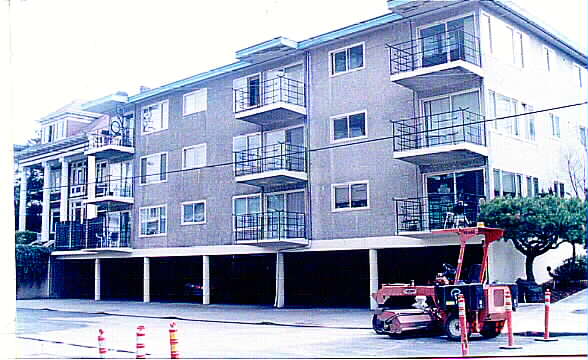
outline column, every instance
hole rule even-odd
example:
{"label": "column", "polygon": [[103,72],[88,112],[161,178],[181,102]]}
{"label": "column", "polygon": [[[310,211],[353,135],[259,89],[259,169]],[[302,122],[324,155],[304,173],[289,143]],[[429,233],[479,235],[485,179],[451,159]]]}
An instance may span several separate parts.
{"label": "column", "polygon": [[101,294],[100,271],[101,266],[100,259],[96,257],[95,262],[95,268],[94,297],[95,301],[97,301],[101,300]]}
{"label": "column", "polygon": [[276,255],[276,286],[275,284],[276,291],[275,302],[274,306],[278,308],[284,307],[285,293],[284,285],[285,281],[284,276],[284,254],[279,252]]}
{"label": "column", "polygon": [[[87,164],[87,187],[86,185],[88,199],[95,199],[96,179],[96,160],[94,155],[88,155]],[[97,206],[92,204],[87,204],[86,213],[88,219],[92,219],[97,217]]]}
{"label": "column", "polygon": [[203,255],[202,262],[203,266],[202,270],[203,278],[202,287],[203,285],[203,295],[202,302],[205,306],[210,304],[210,257],[207,255]]}
{"label": "column", "polygon": [[143,302],[146,303],[150,302],[150,260],[148,257],[144,257],[143,260]]}
{"label": "column", "polygon": [[61,165],[60,196],[60,221],[68,221],[68,208],[69,188],[68,183],[69,185],[69,165],[67,161],[62,157],[60,160]]}
{"label": "column", "polygon": [[373,310],[377,309],[378,306],[375,300],[371,296],[371,294],[377,292],[379,288],[378,269],[378,253],[377,249],[369,249],[369,268],[370,298],[370,309]]}
{"label": "column", "polygon": [[47,282],[46,297],[49,298],[50,298],[52,294],[52,280],[53,276],[52,271],[52,263],[51,256],[49,256],[48,261],[47,271],[47,275],[46,284]]}
{"label": "column", "polygon": [[50,191],[49,187],[50,181],[50,166],[48,162],[43,162],[43,182],[42,205],[42,217],[41,236],[41,240],[45,242],[49,241],[50,221]]}
{"label": "column", "polygon": [[26,223],[27,201],[27,169],[23,167],[20,170],[20,183],[19,206],[19,231],[26,231]]}

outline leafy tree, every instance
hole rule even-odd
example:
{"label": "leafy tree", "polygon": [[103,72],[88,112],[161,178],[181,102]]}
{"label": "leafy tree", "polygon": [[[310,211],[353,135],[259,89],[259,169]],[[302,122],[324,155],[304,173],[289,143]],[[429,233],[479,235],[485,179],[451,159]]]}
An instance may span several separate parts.
{"label": "leafy tree", "polygon": [[505,229],[504,239],[512,241],[515,248],[526,257],[525,262],[527,281],[535,281],[533,270],[533,263],[536,258],[550,250],[559,247],[560,243],[583,241],[586,235],[586,202],[577,198],[565,199],[553,196],[516,198],[507,197],[494,199],[481,206],[480,220],[488,226]]}

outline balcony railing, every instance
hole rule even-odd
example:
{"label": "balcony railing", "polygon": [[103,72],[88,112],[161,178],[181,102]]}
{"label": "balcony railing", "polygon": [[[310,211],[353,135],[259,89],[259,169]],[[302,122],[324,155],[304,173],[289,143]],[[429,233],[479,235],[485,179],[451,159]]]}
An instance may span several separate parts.
{"label": "balcony railing", "polygon": [[449,31],[440,33],[425,37],[407,41],[388,46],[390,54],[390,71],[391,75],[406,72],[459,60],[462,60],[480,67],[481,61],[480,42],[479,38],[472,34],[466,32],[462,29],[455,29]]}
{"label": "balcony railing", "polygon": [[295,145],[284,143],[286,144],[274,144],[252,149],[234,152],[235,176],[239,176],[263,173],[263,172],[275,170],[285,170],[302,172],[306,172],[306,161],[305,163],[306,150],[304,146]]}
{"label": "balcony railing", "polygon": [[470,143],[483,146],[486,146],[486,128],[483,116],[466,110],[461,109],[453,111],[435,114],[414,118],[401,120],[393,122],[394,143],[394,151],[405,151],[418,149],[441,145],[448,145],[462,143]]}
{"label": "balcony railing", "polygon": [[249,242],[253,241],[257,242],[265,240],[282,241],[289,239],[306,239],[305,213],[282,211],[268,211],[268,212],[238,215],[234,216],[235,242],[247,241]]}
{"label": "balcony railing", "polygon": [[241,88],[233,89],[234,93],[234,109],[235,113],[281,102],[304,107],[305,105],[305,86],[303,82],[281,76],[275,78],[266,80],[256,84],[250,84]]}
{"label": "balcony railing", "polygon": [[101,148],[107,146],[111,145],[125,147],[133,147],[134,145],[132,131],[128,130],[124,134],[118,135],[106,134],[99,132],[88,134],[89,144],[89,149],[92,150]]}
{"label": "balcony railing", "polygon": [[420,197],[399,199],[395,199],[397,232],[410,232],[427,231],[460,227],[475,226],[480,212],[480,205],[484,202],[485,196],[466,193],[450,193],[436,194],[430,194],[426,197]]}
{"label": "balcony railing", "polygon": [[103,249],[118,248],[128,248],[131,232],[131,228],[130,224],[108,224],[106,218],[101,217],[94,219],[88,219],[83,223],[72,221],[61,222],[56,224],[55,245],[57,250]]}
{"label": "balcony railing", "polygon": [[97,198],[110,196],[117,197],[133,197],[133,185],[131,179],[127,179],[115,178],[109,176],[102,181],[98,181],[95,186],[96,187],[95,194]]}

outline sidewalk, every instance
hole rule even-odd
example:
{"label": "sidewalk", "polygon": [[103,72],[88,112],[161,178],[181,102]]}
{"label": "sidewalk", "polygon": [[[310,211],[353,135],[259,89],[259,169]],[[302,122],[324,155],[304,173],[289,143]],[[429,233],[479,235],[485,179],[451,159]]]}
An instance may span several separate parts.
{"label": "sidewalk", "polygon": [[[177,319],[197,321],[254,324],[270,324],[288,326],[323,327],[345,329],[371,329],[372,312],[366,309],[348,308],[288,308],[278,309],[268,306],[242,305],[206,305],[183,303],[145,303],[134,301],[100,301],[72,299],[40,299],[36,300],[17,300],[17,309],[40,309],[110,315]],[[588,335],[588,288],[563,300],[551,305],[550,320],[550,332],[552,336],[573,335]],[[522,304],[513,315],[514,332],[519,335],[542,336],[544,329],[544,304]]]}

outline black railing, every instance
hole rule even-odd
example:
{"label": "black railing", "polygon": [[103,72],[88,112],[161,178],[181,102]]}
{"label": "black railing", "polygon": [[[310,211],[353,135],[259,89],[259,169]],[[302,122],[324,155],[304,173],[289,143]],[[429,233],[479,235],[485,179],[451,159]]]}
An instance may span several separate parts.
{"label": "black railing", "polygon": [[393,121],[394,147],[394,151],[404,151],[425,148],[439,145],[443,145],[463,143],[469,143],[486,146],[486,128],[483,116],[463,109],[448,112],[433,114],[415,118]]}
{"label": "black railing", "polygon": [[390,72],[392,75],[404,72],[414,71],[418,69],[459,60],[462,60],[481,67],[481,60],[480,43],[479,38],[472,34],[466,32],[462,29],[455,29],[449,31],[440,33],[425,37],[407,41],[388,46],[390,55]]}
{"label": "black railing", "polygon": [[239,176],[262,173],[267,171],[276,170],[284,170],[306,172],[306,148],[302,146],[285,143],[286,144],[274,144],[252,149],[238,151],[234,152],[234,164],[235,176]]}
{"label": "black railing", "polygon": [[485,196],[466,193],[448,193],[436,194],[430,194],[426,197],[395,199],[397,232],[426,231],[460,227],[475,226],[480,212],[480,205],[484,202]]}
{"label": "black railing", "polygon": [[98,197],[112,196],[119,197],[133,197],[133,186],[131,178],[116,178],[108,176],[101,181],[99,180],[96,184],[95,195],[98,199]]}
{"label": "black railing", "polygon": [[234,109],[235,113],[255,108],[280,102],[282,102],[305,107],[305,84],[300,81],[280,76],[275,78],[247,85],[241,88],[233,89],[234,93]]}
{"label": "black railing", "polygon": [[288,239],[306,239],[305,213],[281,211],[268,211],[263,213],[259,213],[238,215],[234,215],[235,242],[246,241],[254,241],[271,240],[280,241]]}
{"label": "black railing", "polygon": [[56,224],[55,244],[56,250],[72,250],[89,249],[112,248],[125,248],[129,246],[131,231],[131,224],[109,224],[105,217],[99,217],[94,219],[88,219],[83,223],[71,221],[61,222]]}
{"label": "black railing", "polygon": [[92,149],[100,148],[105,146],[112,145],[127,147],[134,147],[133,134],[132,129],[125,129],[122,134],[114,135],[106,131],[104,132],[102,131],[88,134],[89,144],[89,148]]}

